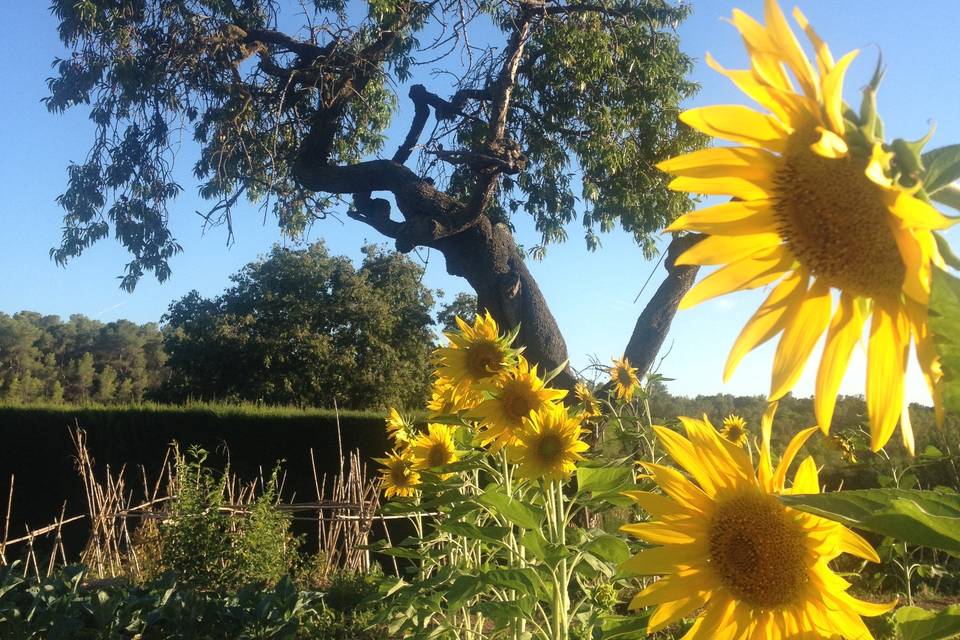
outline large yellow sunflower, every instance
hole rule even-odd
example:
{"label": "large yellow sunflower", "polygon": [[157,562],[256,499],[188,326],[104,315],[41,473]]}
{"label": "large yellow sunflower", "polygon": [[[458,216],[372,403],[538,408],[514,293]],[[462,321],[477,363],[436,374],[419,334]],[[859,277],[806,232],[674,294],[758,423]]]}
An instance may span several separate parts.
{"label": "large yellow sunflower", "polygon": [[[416,468],[422,470],[428,470],[449,464],[459,459],[454,440],[454,427],[450,425],[430,423],[427,427],[427,432],[420,434],[411,440],[409,448]],[[443,479],[449,478],[452,474],[447,473],[439,475]]]}
{"label": "large yellow sunflower", "polygon": [[683,640],[718,640],[843,637],[852,640],[873,638],[860,617],[879,615],[891,609],[896,603],[877,604],[860,601],[847,593],[848,583],[829,569],[828,562],[846,552],[877,563],[879,559],[871,546],[859,535],[837,523],[788,508],[777,499],[777,494],[819,492],[817,468],[810,456],[799,464],[791,488],[786,487],[787,471],[800,448],[818,427],[807,428],[793,438],[776,468],[772,467],[769,449],[762,445],[756,474],[745,450],[723,439],[709,422],[681,417],[687,437],[661,427],[654,427],[657,437],[670,456],[693,477],[694,483],[673,468],[645,462],[644,466],[666,495],[641,491],[627,493],[652,517],[651,521],[623,526],[622,530],[656,546],[639,552],[620,567],[623,572],[663,576],[634,597],[629,608],[656,606],[649,623],[648,632],[658,631],[686,616],[701,613]]}
{"label": "large yellow sunflower", "polygon": [[517,442],[508,449],[510,456],[518,465],[516,473],[519,477],[531,479],[543,479],[548,482],[565,480],[574,472],[576,462],[583,459],[582,453],[589,448],[587,444],[580,440],[583,430],[580,425],[582,416],[571,417],[565,406],[558,404],[550,404],[522,419],[524,427],[517,432]]}
{"label": "large yellow sunflower", "polygon": [[375,458],[375,461],[385,466],[380,471],[384,491],[387,498],[398,497],[410,497],[417,494],[417,487],[420,483],[420,475],[414,467],[415,462],[409,450],[399,451],[393,450],[387,454],[387,458]]}
{"label": "large yellow sunflower", "polygon": [[446,333],[449,344],[436,350],[437,374],[448,381],[453,388],[455,396],[462,396],[469,393],[475,385],[489,380],[505,372],[515,361],[518,351],[509,347],[516,334],[501,336],[496,322],[488,311],[484,314],[476,316],[472,325],[467,323],[458,316],[455,320],[460,330]]}
{"label": "large yellow sunflower", "polygon": [[585,382],[579,381],[575,385],[574,390],[574,394],[578,402],[581,415],[585,418],[591,418],[601,416],[601,408],[598,400],[588,385]]}
{"label": "large yellow sunflower", "polygon": [[479,441],[484,446],[492,442],[492,450],[497,451],[516,442],[516,433],[523,425],[523,420],[533,411],[537,411],[550,404],[560,400],[566,396],[567,391],[548,388],[537,373],[537,366],[530,366],[524,357],[520,356],[515,367],[480,388],[491,396],[464,415],[480,420],[482,430]]}
{"label": "large yellow sunflower", "polygon": [[462,385],[459,389],[447,378],[441,376],[435,378],[431,390],[431,396],[427,404],[427,409],[433,416],[442,415],[451,415],[474,407],[482,401],[483,397],[473,386],[463,389]]}
{"label": "large yellow sunflower", "polygon": [[[735,342],[723,373],[726,380],[747,352],[782,332],[774,360],[770,400],[776,400],[792,389],[821,334],[828,334],[816,381],[815,406],[818,423],[825,432],[829,429],[838,390],[853,349],[870,319],[866,396],[874,451],[887,442],[903,414],[902,433],[905,445],[912,450],[913,440],[904,402],[904,377],[911,341],[938,408],[940,368],[926,322],[933,265],[943,266],[932,231],[949,227],[952,221],[915,195],[916,190],[901,185],[896,161],[877,137],[878,127],[846,109],[842,97],[844,75],[857,50],[836,61],[798,9],[793,14],[815,50],[815,65],[810,62],[775,0],[766,0],[764,25],[736,9],[731,20],[742,36],[751,60],[750,70],[725,70],[708,55],[707,62],[770,113],[761,113],[744,106],[717,105],[683,112],[680,120],[709,135],[743,145],[704,149],[668,160],[657,166],[677,176],[669,185],[676,190],[733,197],[732,201],[681,216],[668,230],[700,232],[708,236],[678,258],[677,264],[724,265],[697,284],[680,303],[683,308],[729,292],[777,283]],[[833,290],[840,294],[834,307]]]}
{"label": "large yellow sunflower", "polygon": [[742,447],[746,445],[748,441],[748,433],[746,421],[742,417],[731,414],[724,419],[722,423],[721,434],[729,441]]}
{"label": "large yellow sunflower", "polygon": [[628,358],[624,357],[617,359],[615,358],[609,372],[617,398],[630,402],[634,394],[640,387],[639,379],[636,374],[636,369],[630,365]]}
{"label": "large yellow sunflower", "polygon": [[396,445],[402,445],[408,441],[411,428],[410,424],[395,408],[391,407],[385,420],[385,424],[388,435]]}

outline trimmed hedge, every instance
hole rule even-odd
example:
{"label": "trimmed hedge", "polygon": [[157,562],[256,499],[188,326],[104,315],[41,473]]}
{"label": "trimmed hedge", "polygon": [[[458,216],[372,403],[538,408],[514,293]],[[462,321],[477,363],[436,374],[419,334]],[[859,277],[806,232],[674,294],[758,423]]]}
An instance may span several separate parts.
{"label": "trimmed hedge", "polygon": [[[142,477],[139,467],[143,465],[152,484],[157,479],[168,444],[176,440],[183,448],[196,443],[211,453],[210,463],[222,466],[228,459],[232,470],[243,480],[258,478],[262,468],[264,476],[281,460],[286,474],[283,497],[307,501],[316,499],[309,452],[312,447],[319,475],[336,473],[340,464],[336,414],[330,410],[261,407],[250,405],[215,405],[197,404],[182,406],[145,404],[122,406],[0,406],[0,505],[5,506],[10,474],[16,475],[10,538],[22,535],[25,523],[34,528],[51,523],[59,514],[65,500],[68,515],[87,512],[82,482],[75,468],[75,450],[68,431],[78,425],[87,432],[87,445],[101,478],[108,464],[113,473],[126,464],[127,488],[142,493]],[[367,412],[343,411],[338,414],[344,454],[358,448],[364,460],[382,456],[389,447],[382,414]],[[372,477],[376,470],[372,463],[367,474]]]}

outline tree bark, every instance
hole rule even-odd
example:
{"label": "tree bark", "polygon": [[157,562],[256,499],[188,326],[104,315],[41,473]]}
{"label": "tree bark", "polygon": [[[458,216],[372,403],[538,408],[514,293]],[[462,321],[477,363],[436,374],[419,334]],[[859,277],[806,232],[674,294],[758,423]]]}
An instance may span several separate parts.
{"label": "tree bark", "polygon": [[637,370],[638,376],[642,376],[650,370],[661,348],[681,300],[692,286],[699,270],[699,266],[675,265],[675,259],[702,238],[699,234],[688,234],[683,236],[675,235],[668,246],[665,264],[667,275],[639,316],[631,337],[624,351],[624,355]]}

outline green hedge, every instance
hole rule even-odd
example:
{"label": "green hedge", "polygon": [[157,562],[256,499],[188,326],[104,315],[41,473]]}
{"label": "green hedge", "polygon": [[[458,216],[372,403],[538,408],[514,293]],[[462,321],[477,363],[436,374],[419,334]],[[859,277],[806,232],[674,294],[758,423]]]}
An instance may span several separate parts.
{"label": "green hedge", "polygon": [[[196,443],[211,452],[212,463],[225,463],[228,454],[231,467],[242,479],[254,479],[282,460],[286,475],[283,497],[307,501],[316,499],[309,450],[313,448],[319,475],[334,473],[340,468],[336,413],[330,410],[261,407],[250,405],[215,405],[197,404],[182,406],[145,404],[122,406],[0,406],[0,504],[5,505],[10,474],[16,477],[10,538],[22,535],[24,524],[37,528],[54,520],[67,500],[67,514],[82,513],[86,508],[82,484],[74,463],[75,452],[68,430],[78,425],[87,432],[89,450],[101,474],[108,464],[114,472],[126,464],[128,489],[135,490],[143,486],[139,466],[143,465],[151,482],[158,477],[167,445],[175,440],[184,446]],[[364,460],[381,456],[389,446],[384,427],[384,414],[344,411],[338,414],[344,453],[358,448]],[[371,462],[367,475],[376,473]]]}

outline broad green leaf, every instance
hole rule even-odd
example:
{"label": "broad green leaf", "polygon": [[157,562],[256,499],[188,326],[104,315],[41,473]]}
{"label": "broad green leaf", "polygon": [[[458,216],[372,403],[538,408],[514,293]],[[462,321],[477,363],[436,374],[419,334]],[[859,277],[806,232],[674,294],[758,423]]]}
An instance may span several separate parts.
{"label": "broad green leaf", "polygon": [[584,545],[583,550],[602,560],[610,563],[616,566],[627,560],[631,555],[629,547],[625,541],[621,538],[610,534],[602,534],[589,541]]}
{"label": "broad green leaf", "polygon": [[954,144],[931,150],[922,156],[926,171],[923,178],[923,188],[929,194],[935,193],[944,187],[960,179],[960,144]]}
{"label": "broad green leaf", "polygon": [[960,605],[952,605],[940,611],[930,611],[915,607],[903,607],[894,612],[893,617],[896,623],[899,640],[943,640],[960,635]]}
{"label": "broad green leaf", "polygon": [[464,603],[482,590],[485,586],[481,576],[460,575],[453,583],[446,592],[448,610],[455,610],[460,608]]}
{"label": "broad green leaf", "polygon": [[942,234],[934,232],[934,237],[939,251],[946,264],[954,269],[960,270],[960,259],[949,245]]}
{"label": "broad green leaf", "polygon": [[630,640],[645,637],[647,628],[649,621],[650,613],[642,612],[635,615],[622,616],[616,615],[612,615],[604,619],[601,625],[601,636],[602,640]]}
{"label": "broad green leaf", "polygon": [[492,569],[483,572],[482,577],[484,583],[489,586],[513,590],[521,594],[544,594],[536,572],[530,568],[505,567]]}
{"label": "broad green leaf", "polygon": [[481,541],[496,545],[502,545],[505,537],[509,532],[508,528],[491,525],[480,527],[469,522],[459,521],[446,521],[439,526],[440,530],[453,535],[460,536],[473,540]]}
{"label": "broad green leaf", "polygon": [[521,537],[521,544],[533,557],[542,562],[553,564],[565,557],[569,557],[571,555],[569,551],[561,545],[548,542],[541,531],[538,529],[533,529],[525,532]]}
{"label": "broad green leaf", "polygon": [[951,184],[941,188],[936,192],[930,195],[931,199],[954,209],[960,210],[960,188],[955,184]]}
{"label": "broad green leaf", "polygon": [[947,409],[960,415],[960,280],[944,271],[934,268],[929,317],[929,324],[944,372],[943,383],[943,400]]}
{"label": "broad green leaf", "polygon": [[481,504],[488,507],[514,524],[525,529],[536,529],[540,527],[544,518],[544,514],[542,510],[510,498],[494,486],[478,496],[477,501]]}
{"label": "broad green leaf", "polygon": [[577,468],[576,474],[579,493],[592,493],[597,494],[616,493],[630,489],[635,483],[633,467],[628,463],[622,465],[602,467],[595,467],[584,465]]}
{"label": "broad green leaf", "polygon": [[792,507],[831,519],[856,528],[891,537],[907,543],[941,549],[954,554],[960,554],[960,494],[928,491],[892,489],[872,489],[868,490],[842,491],[820,494],[781,496],[783,502]]}

